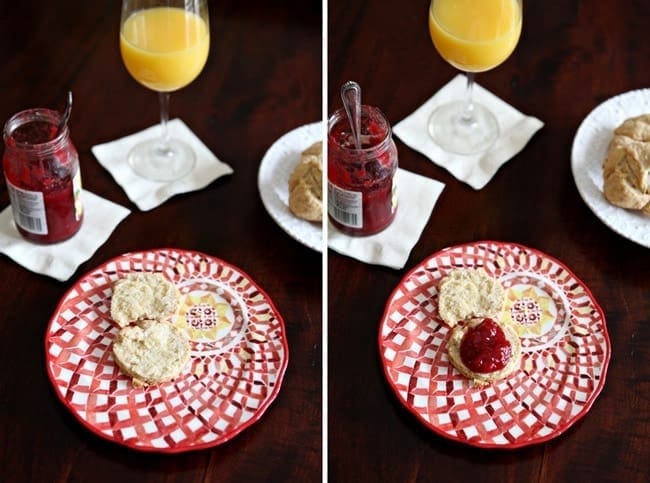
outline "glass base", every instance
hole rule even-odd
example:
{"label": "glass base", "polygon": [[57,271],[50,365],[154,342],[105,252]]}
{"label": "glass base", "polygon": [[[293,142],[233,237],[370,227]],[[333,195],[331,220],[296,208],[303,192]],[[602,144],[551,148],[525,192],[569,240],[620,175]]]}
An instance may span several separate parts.
{"label": "glass base", "polygon": [[184,142],[171,138],[165,146],[158,138],[137,144],[130,152],[128,156],[128,162],[138,175],[152,181],[168,182],[182,178],[192,171],[196,162],[196,157],[191,147]]}
{"label": "glass base", "polygon": [[479,104],[474,103],[468,115],[465,111],[465,103],[460,100],[439,106],[431,115],[428,122],[428,132],[435,142],[443,149],[448,152],[465,155],[481,153],[487,151],[494,143],[499,135],[499,127],[496,117],[486,108]]}

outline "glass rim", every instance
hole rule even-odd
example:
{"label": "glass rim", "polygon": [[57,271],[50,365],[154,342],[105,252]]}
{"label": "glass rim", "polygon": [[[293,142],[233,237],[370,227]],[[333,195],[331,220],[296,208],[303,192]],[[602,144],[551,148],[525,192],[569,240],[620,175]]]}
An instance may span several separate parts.
{"label": "glass rim", "polygon": [[362,113],[373,110],[375,114],[379,115],[384,122],[386,127],[386,132],[384,137],[381,141],[374,145],[366,148],[346,147],[334,142],[330,142],[331,138],[330,134],[333,127],[341,120],[347,121],[347,114],[344,108],[338,108],[328,117],[328,128],[327,132],[328,146],[332,145],[336,146],[336,149],[346,153],[351,156],[361,156],[385,149],[392,139],[392,128],[387,118],[381,109],[375,106],[362,104],[361,109]]}
{"label": "glass rim", "polygon": [[69,130],[67,125],[53,138],[47,141],[39,143],[20,141],[14,139],[12,135],[16,129],[30,122],[41,121],[57,126],[60,119],[61,115],[58,111],[46,108],[30,108],[18,112],[11,116],[5,123],[3,129],[3,138],[6,146],[11,138],[11,146],[25,150],[44,151],[55,150],[69,137]]}

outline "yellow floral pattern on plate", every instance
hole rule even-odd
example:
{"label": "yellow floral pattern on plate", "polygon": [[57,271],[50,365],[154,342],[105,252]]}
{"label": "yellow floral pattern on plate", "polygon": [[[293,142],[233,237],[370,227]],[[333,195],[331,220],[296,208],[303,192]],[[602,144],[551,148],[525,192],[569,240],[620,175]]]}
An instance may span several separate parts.
{"label": "yellow floral pattern on plate", "polygon": [[215,341],[221,338],[228,333],[234,322],[234,316],[232,308],[229,303],[222,300],[214,294],[209,292],[191,292],[184,297],[183,302],[178,313],[175,324],[178,327],[186,331],[191,340],[198,341],[202,340]]}
{"label": "yellow floral pattern on plate", "polygon": [[552,298],[543,290],[533,285],[512,285],[506,292],[505,310],[503,312],[502,320],[510,324],[516,331],[521,338],[538,337],[550,331],[556,321],[558,315],[556,306]]}

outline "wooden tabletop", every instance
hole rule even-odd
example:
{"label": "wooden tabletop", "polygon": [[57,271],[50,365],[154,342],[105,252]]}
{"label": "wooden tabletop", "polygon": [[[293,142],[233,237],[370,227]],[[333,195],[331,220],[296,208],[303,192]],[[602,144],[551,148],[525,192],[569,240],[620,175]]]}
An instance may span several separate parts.
{"label": "wooden tabletop", "polygon": [[[504,64],[477,77],[477,82],[519,110],[546,123],[519,154],[506,163],[483,189],[476,191],[396,139],[401,167],[446,184],[421,236],[402,270],[368,265],[330,251],[328,265],[329,474],[331,481],[384,481],[388,482],[463,481],[646,481],[648,477],[649,444],[650,332],[647,322],[650,311],[650,251],[607,228],[582,200],[571,171],[571,146],[579,124],[598,104],[618,94],[648,86],[648,60],[650,52],[645,19],[650,15],[649,2],[604,0],[597,2],[563,0],[551,2],[524,2],[523,32],[515,51]],[[384,377],[376,339],[386,300],[406,273],[431,254],[446,247],[481,240],[508,241],[535,248],[565,263],[590,289],[605,314],[612,352],[604,388],[587,414],[560,436],[544,443],[513,450],[486,450],[449,440],[428,429],[401,404]],[[362,85],[364,102],[381,108],[394,126],[412,112],[458,73],[435,52],[427,28],[428,0],[406,2],[347,0],[328,1],[329,112],[340,106],[339,86],[352,78]]]}
{"label": "wooden tabletop", "polygon": [[[34,107],[62,108],[67,90],[73,90],[74,104],[70,125],[72,139],[79,151],[84,188],[132,211],[101,247],[65,283],[30,272],[4,255],[0,259],[0,361],[4,369],[0,378],[0,477],[4,482],[102,481],[142,482],[239,481],[320,481],[322,469],[321,393],[322,389],[321,254],[295,241],[267,214],[257,187],[258,168],[267,149],[287,131],[321,119],[321,10],[318,2],[210,1],[211,46],[206,67],[192,84],[171,96],[171,118],[180,117],[215,154],[234,169],[234,174],[221,178],[199,191],[176,196],[151,211],[140,211],[90,151],[92,146],[127,135],[158,123],[158,95],[135,82],[124,68],[119,51],[120,2],[101,0],[94,3],[29,0],[8,6],[0,19],[0,62],[4,68],[0,81],[0,116],[2,123],[17,111]],[[170,455],[137,452],[101,438],[84,428],[58,399],[46,373],[44,338],[48,322],[63,295],[83,274],[121,253],[167,247],[194,250],[222,259],[247,273],[271,298],[285,322],[290,361],[279,394],[260,419],[229,442],[206,450]],[[3,209],[10,202],[4,181],[0,194]]]}
{"label": "wooden tabletop", "polygon": [[[321,481],[322,475],[321,395],[323,334],[327,337],[328,471],[330,481],[647,481],[650,335],[648,327],[650,258],[648,249],[614,232],[600,221],[579,195],[571,169],[571,146],[578,126],[594,107],[615,95],[647,86],[647,60],[650,54],[645,22],[650,13],[647,1],[526,2],[522,37],[514,53],[503,65],[477,77],[477,82],[523,112],[541,119],[546,125],[478,192],[396,139],[401,167],[446,184],[422,234],[402,270],[364,264],[330,250],[327,263],[327,334],[322,333],[322,298],[321,255],[291,238],[266,212],[257,189],[257,174],[263,154],[283,133],[321,118],[321,2],[222,1],[210,3],[211,45],[207,66],[192,84],[171,96],[171,117],[180,117],[234,173],[199,191],[176,196],[151,211],[141,212],[95,158],[90,147],[154,125],[158,119],[157,95],[136,83],[124,69],[118,50],[119,2],[101,0],[84,9],[76,2],[22,1],[0,17],[0,119],[30,107],[61,107],[68,88],[75,98],[70,130],[80,155],[84,188],[133,211],[65,283],[30,272],[7,257],[0,257],[0,363],[4,369],[0,381],[0,476],[7,482],[87,481]],[[122,253],[165,247],[197,250],[229,262],[250,275],[269,295],[285,321],[290,361],[279,394],[260,420],[230,441],[210,449],[172,455],[137,452],[92,434],[59,401],[46,372],[44,341],[47,325],[62,296],[83,274]],[[508,241],[531,247],[561,261],[587,285],[605,315],[612,353],[603,389],[586,415],[551,441],[516,449],[487,450],[452,441],[428,429],[401,404],[384,377],[376,336],[386,301],[401,279],[425,258],[443,248],[480,240]],[[405,118],[457,73],[437,55],[426,30],[427,1],[412,2],[328,0],[328,112],[339,107],[339,86],[351,78],[361,84],[366,102],[380,107],[393,125]],[[3,181],[0,200],[4,208],[10,201]]]}

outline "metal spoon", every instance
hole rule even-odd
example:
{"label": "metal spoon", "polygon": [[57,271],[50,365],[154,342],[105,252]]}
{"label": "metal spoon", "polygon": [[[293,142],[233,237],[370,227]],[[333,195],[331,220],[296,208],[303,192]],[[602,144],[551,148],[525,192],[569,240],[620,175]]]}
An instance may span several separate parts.
{"label": "metal spoon", "polygon": [[62,132],[62,131],[66,126],[71,114],[72,102],[72,92],[68,90],[68,94],[65,109],[60,119],[59,123],[57,127],[57,134]]}
{"label": "metal spoon", "polygon": [[359,84],[353,81],[349,81],[341,86],[341,96],[343,103],[350,125],[356,148],[361,150],[361,88]]}

